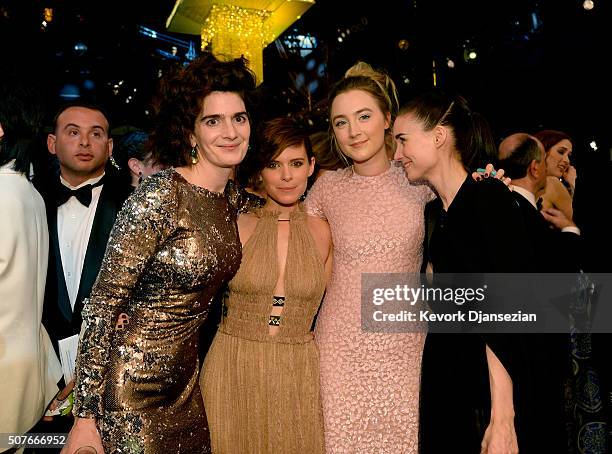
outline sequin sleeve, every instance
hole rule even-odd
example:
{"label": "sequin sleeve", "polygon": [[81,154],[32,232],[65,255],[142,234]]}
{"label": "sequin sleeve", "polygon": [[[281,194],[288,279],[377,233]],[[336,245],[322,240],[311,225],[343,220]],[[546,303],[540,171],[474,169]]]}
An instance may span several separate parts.
{"label": "sequin sleeve", "polygon": [[229,202],[237,211],[239,213],[251,212],[256,209],[262,207],[265,203],[265,199],[247,191],[231,180],[229,180],[225,191]]}
{"label": "sequin sleeve", "polygon": [[83,321],[76,364],[76,375],[74,416],[99,419],[102,413],[102,404],[101,400],[106,372],[109,365],[109,354],[118,315],[126,310],[130,303],[130,297],[141,275],[158,248],[175,229],[178,203],[176,187],[166,172],[165,174],[148,178],[127,201],[118,215],[111,234],[99,275],[94,285],[89,299],[85,301],[82,313]]}
{"label": "sequin sleeve", "polygon": [[312,187],[308,192],[307,196],[304,203],[304,207],[307,214],[311,216],[315,216],[326,220],[327,218],[325,214],[325,197],[328,192],[328,188],[331,183],[330,176],[336,172],[326,172],[317,179]]}

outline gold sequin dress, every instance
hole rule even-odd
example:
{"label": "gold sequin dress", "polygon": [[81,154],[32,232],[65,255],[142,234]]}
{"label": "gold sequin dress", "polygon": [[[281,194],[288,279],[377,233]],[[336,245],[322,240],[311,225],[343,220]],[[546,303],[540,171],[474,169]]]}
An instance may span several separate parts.
{"label": "gold sequin dress", "polygon": [[[77,357],[75,416],[95,418],[107,453],[210,453],[208,427],[198,380],[199,365],[198,352],[199,329],[206,318],[212,298],[239,268],[241,249],[235,222],[239,199],[230,182],[224,194],[215,193],[189,183],[173,169],[167,169],[147,179],[126,202],[115,223],[100,273],[83,311],[84,323]],[[120,313],[128,314],[129,322],[122,331],[115,327]]]}
{"label": "gold sequin dress", "polygon": [[202,376],[202,386],[210,428],[213,451],[217,454],[281,454],[324,453],[322,413],[319,394],[319,372],[317,347],[314,342],[311,327],[325,288],[324,266],[306,223],[304,212],[293,212],[290,217],[290,229],[285,272],[285,299],[278,330],[273,336],[269,332],[270,317],[273,305],[273,293],[278,277],[277,252],[277,215],[262,210],[255,231],[244,246],[242,265],[229,286],[229,296],[225,303],[227,310],[205,361]]}

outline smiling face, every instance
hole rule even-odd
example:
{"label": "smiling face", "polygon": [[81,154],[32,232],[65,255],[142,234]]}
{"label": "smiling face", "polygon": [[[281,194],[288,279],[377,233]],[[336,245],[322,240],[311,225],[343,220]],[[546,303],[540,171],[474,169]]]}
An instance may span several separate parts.
{"label": "smiling face", "polygon": [[113,141],[109,136],[109,125],[105,117],[100,111],[83,107],[69,107],[58,116],[55,133],[48,135],[47,143],[49,152],[57,156],[60,166],[62,176],[71,184],[75,186],[89,179],[102,175],[106,163],[112,152]]}
{"label": "smiling face", "polygon": [[546,154],[546,162],[548,175],[557,177],[561,177],[566,172],[570,165],[570,158],[572,151],[572,144],[568,139],[564,139],[551,147]]}
{"label": "smiling face", "polygon": [[407,177],[412,181],[423,180],[427,180],[430,171],[434,168],[438,161],[438,149],[434,130],[428,131],[424,130],[423,123],[416,118],[413,113],[407,113],[397,118],[393,127],[393,135],[396,141],[396,150],[393,158],[401,162]]}
{"label": "smiling face", "polygon": [[314,171],[314,158],[308,159],[307,153],[304,144],[287,147],[262,170],[261,173],[263,188],[267,195],[268,203],[272,203],[282,207],[290,207],[298,203],[299,200],[306,190],[308,181],[308,177],[312,175]]}
{"label": "smiling face", "polygon": [[389,126],[390,114],[384,114],[376,100],[367,92],[360,90],[351,90],[340,94],[334,98],[331,108],[331,118],[334,134],[342,153],[349,157],[357,164],[363,164],[375,159],[387,159],[385,145],[385,131]]}
{"label": "smiling face", "polygon": [[243,160],[248,148],[250,133],[250,124],[244,102],[238,94],[231,92],[213,92],[204,99],[201,114],[197,117],[193,132],[190,137],[191,146],[197,147],[199,157],[210,164],[222,168],[230,168],[238,164]]}

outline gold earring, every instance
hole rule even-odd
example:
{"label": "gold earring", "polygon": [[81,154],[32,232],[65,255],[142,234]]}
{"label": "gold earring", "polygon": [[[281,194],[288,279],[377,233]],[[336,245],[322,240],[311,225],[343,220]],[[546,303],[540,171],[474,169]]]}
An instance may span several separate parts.
{"label": "gold earring", "polygon": [[193,146],[190,153],[191,161],[192,165],[193,165],[197,164],[198,160],[197,146]]}

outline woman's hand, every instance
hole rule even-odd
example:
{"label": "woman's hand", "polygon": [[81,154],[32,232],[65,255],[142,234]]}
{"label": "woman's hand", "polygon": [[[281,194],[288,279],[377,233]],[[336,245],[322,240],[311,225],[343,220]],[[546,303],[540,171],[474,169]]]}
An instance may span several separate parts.
{"label": "woman's hand", "polygon": [[574,166],[570,165],[564,173],[563,175],[563,179],[568,183],[571,188],[572,192],[572,194],[575,188],[577,173],[576,169]]}
{"label": "woman's hand", "polygon": [[518,453],[518,442],[514,425],[513,384],[510,376],[504,366],[492,350],[488,344],[486,347],[486,354],[489,373],[489,379],[491,395],[491,411],[490,422],[486,430],[481,443],[481,454],[514,454]]}
{"label": "woman's hand", "polygon": [[[47,408],[47,412],[52,413],[58,413],[56,410],[60,407],[69,396],[73,389],[75,382],[73,378],[65,387],[65,388],[58,392]],[[42,421],[53,421],[54,416],[44,416]]]}
{"label": "woman's hand", "polygon": [[67,442],[62,449],[61,454],[74,454],[79,448],[88,447],[95,449],[96,454],[103,454],[104,452],[100,435],[95,424],[95,420],[90,418],[80,418],[76,417],[75,422],[68,436]]}
{"label": "woman's hand", "polygon": [[507,419],[502,421],[491,421],[485,432],[481,445],[481,454],[517,454],[519,451],[516,433],[512,419]]}
{"label": "woman's hand", "polygon": [[560,230],[567,227],[576,227],[572,220],[568,219],[563,212],[554,208],[547,208],[540,211],[542,215],[551,225]]}
{"label": "woman's hand", "polygon": [[496,170],[492,164],[487,164],[485,168],[481,168],[477,169],[477,171],[472,173],[472,178],[477,181],[480,181],[484,178],[488,178],[490,177],[498,179],[504,183],[505,185],[509,187],[511,183],[511,179],[507,177],[504,177],[504,173],[505,173],[503,169]]}

